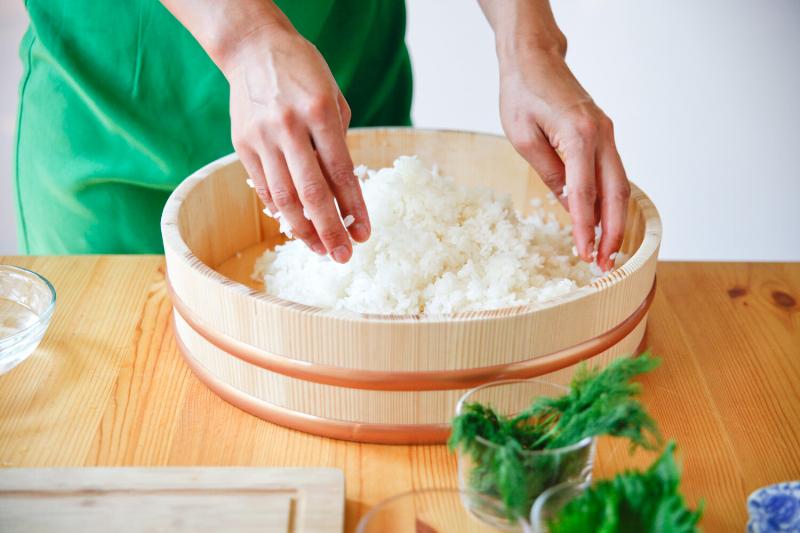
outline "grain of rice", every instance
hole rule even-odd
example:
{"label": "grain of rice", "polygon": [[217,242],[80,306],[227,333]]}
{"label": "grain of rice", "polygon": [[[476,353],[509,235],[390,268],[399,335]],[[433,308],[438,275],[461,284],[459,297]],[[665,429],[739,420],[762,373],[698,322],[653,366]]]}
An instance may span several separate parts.
{"label": "grain of rice", "polygon": [[283,217],[281,212],[277,210],[274,214],[268,208],[264,208],[262,211],[264,214],[278,221],[279,223],[279,231],[288,237],[293,239],[292,227],[290,223]]}
{"label": "grain of rice", "polygon": [[363,180],[367,178],[368,171],[368,167],[365,165],[360,165],[354,168],[354,174],[359,180]]}

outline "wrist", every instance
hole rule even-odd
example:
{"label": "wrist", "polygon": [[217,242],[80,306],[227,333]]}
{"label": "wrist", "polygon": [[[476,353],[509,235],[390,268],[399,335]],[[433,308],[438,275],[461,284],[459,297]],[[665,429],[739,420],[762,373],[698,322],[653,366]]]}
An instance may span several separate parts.
{"label": "wrist", "polygon": [[208,54],[225,76],[229,77],[241,62],[241,58],[250,50],[259,49],[265,52],[276,45],[276,43],[284,41],[288,38],[294,38],[299,35],[290,24],[284,24],[280,21],[270,20],[260,20],[236,31],[222,32],[207,49]]}
{"label": "wrist", "polygon": [[563,61],[566,55],[567,47],[567,40],[563,33],[555,27],[554,31],[550,31],[545,34],[539,33],[527,33],[515,31],[508,31],[496,34],[496,52],[500,63],[513,62],[521,56],[528,60],[550,62],[554,60]]}
{"label": "wrist", "polygon": [[542,46],[537,42],[520,39],[513,44],[498,50],[498,62],[501,81],[507,78],[513,79],[520,76],[532,79],[528,81],[546,83],[548,79],[557,78],[563,78],[565,73],[570,71],[560,47]]}

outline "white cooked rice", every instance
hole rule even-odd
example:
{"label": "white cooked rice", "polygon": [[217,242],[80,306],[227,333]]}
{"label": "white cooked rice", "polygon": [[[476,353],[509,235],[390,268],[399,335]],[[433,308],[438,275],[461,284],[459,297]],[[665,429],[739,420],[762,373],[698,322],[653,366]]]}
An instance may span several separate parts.
{"label": "white cooked rice", "polygon": [[370,172],[363,165],[356,169],[371,217],[372,235],[368,242],[354,245],[354,254],[348,264],[340,264],[312,252],[301,241],[290,241],[267,252],[257,261],[254,277],[264,281],[267,292],[285,299],[310,305],[379,314],[439,314],[541,304],[586,286],[601,273],[597,266],[583,263],[573,254],[570,228],[561,226],[552,214],[536,208],[542,203],[535,201],[532,215],[523,218],[514,209],[509,197],[498,195],[485,188],[465,187],[449,177],[437,176],[415,157],[399,157],[392,167]]}
{"label": "white cooked rice", "polygon": [[[273,214],[269,208],[265,207],[262,211],[264,214],[278,221],[279,223],[279,231],[284,234],[289,238],[293,238],[292,229],[290,224],[282,214],[279,210],[274,213]],[[258,268],[258,263],[255,267]]]}

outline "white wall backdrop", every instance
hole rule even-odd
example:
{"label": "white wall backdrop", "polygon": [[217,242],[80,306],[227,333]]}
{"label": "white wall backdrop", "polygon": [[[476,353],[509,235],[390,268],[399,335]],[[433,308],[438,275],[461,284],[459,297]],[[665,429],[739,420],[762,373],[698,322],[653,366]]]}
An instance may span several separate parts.
{"label": "white wall backdrop", "polygon": [[[568,59],[579,78],[615,122],[619,147],[630,177],[653,198],[664,220],[665,236],[661,256],[666,259],[723,260],[800,260],[800,3],[795,0],[676,0],[659,4],[637,0],[552,0],[558,21],[570,41]],[[474,0],[408,0],[408,38],[415,70],[414,120],[417,126],[501,132],[497,106],[497,69],[491,32]],[[0,79],[0,253],[15,250],[10,183],[10,157],[18,68],[15,48],[24,26],[20,0],[0,0],[0,66],[4,75]]]}
{"label": "white wall backdrop", "polygon": [[21,66],[17,53],[19,43],[26,26],[26,18],[22,0],[0,0],[0,74],[0,125],[0,255],[17,252],[14,206],[11,183],[13,138],[15,129],[17,96],[18,85],[21,74]]}

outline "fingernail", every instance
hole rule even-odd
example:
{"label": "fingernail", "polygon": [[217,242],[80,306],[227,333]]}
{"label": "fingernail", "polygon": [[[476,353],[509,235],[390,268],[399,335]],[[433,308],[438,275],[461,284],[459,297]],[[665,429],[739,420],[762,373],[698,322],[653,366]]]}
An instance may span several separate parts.
{"label": "fingernail", "polygon": [[369,228],[365,223],[361,222],[356,222],[349,227],[350,232],[353,237],[359,240],[366,240],[369,235]]}
{"label": "fingernail", "polygon": [[341,263],[345,263],[349,258],[350,252],[347,246],[339,246],[334,249],[331,253],[331,255],[336,262]]}
{"label": "fingernail", "polygon": [[592,259],[593,243],[589,242],[585,245],[583,254],[584,260],[591,261]]}
{"label": "fingernail", "polygon": [[311,245],[311,249],[316,253],[320,255],[326,255],[327,251],[325,247],[319,242],[317,242]]}

